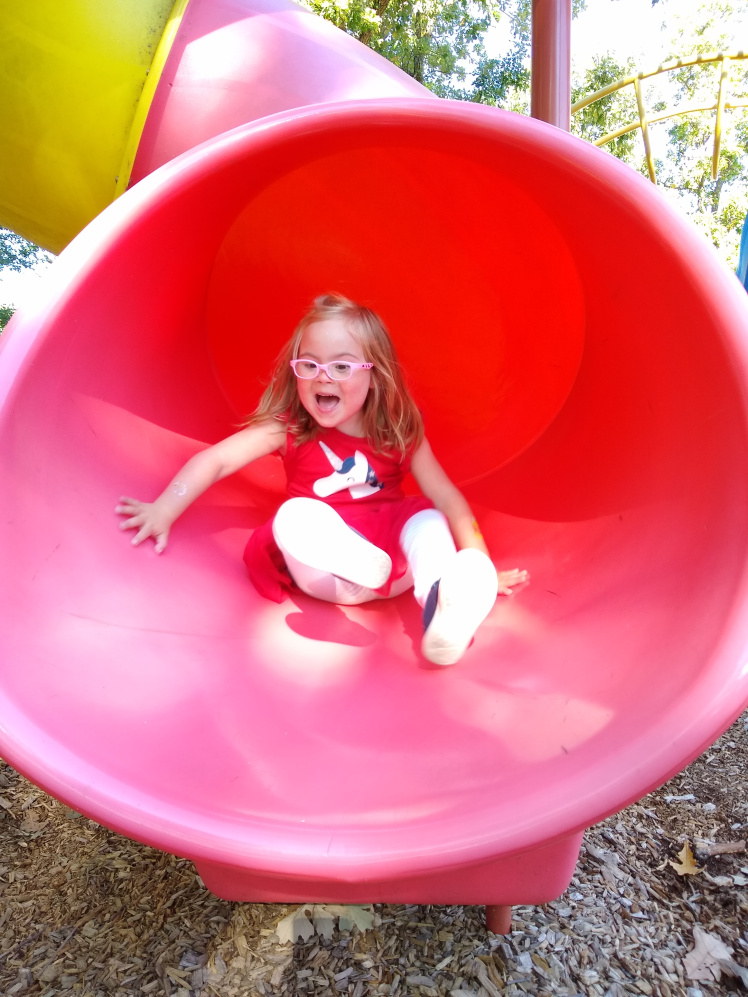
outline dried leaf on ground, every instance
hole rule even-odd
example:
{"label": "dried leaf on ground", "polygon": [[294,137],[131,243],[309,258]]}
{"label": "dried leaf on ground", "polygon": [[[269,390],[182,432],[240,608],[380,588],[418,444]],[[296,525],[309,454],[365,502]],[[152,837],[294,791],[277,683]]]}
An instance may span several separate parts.
{"label": "dried leaf on ground", "polygon": [[[32,997],[75,997],[388,997],[497,997],[490,985],[503,997],[642,997],[739,997],[748,963],[748,866],[744,852],[733,851],[732,843],[748,837],[748,712],[703,755],[661,789],[588,830],[571,885],[561,898],[542,905],[513,908],[511,933],[502,937],[486,932],[483,909],[469,906],[380,905],[373,930],[333,930],[331,939],[315,930],[307,941],[278,943],[278,922],[299,906],[222,901],[207,891],[190,863],[128,840],[84,818],[69,819],[66,810],[0,761],[0,860],[0,993]],[[733,958],[718,960],[722,979],[688,980],[684,963],[696,926],[719,937]],[[687,839],[704,866],[701,876],[677,876],[667,863]],[[322,904],[325,925],[338,929],[341,914]],[[700,859],[699,842],[715,843],[714,851]],[[25,820],[34,812],[44,824],[36,831]],[[310,903],[305,920],[314,928]]]}
{"label": "dried leaf on ground", "polygon": [[340,931],[349,931],[354,925],[359,931],[364,932],[375,926],[377,918],[371,906],[354,905],[338,906],[327,905],[327,910],[338,917]]}
{"label": "dried leaf on ground", "polygon": [[276,933],[281,943],[295,943],[299,939],[305,942],[316,933],[326,940],[332,939],[337,918],[340,931],[349,931],[355,926],[363,933],[374,926],[376,918],[371,908],[357,905],[304,904],[278,922]]}
{"label": "dried leaf on ground", "polygon": [[281,944],[295,943],[300,939],[306,942],[314,933],[315,929],[308,916],[312,910],[312,905],[303,905],[290,913],[279,922],[276,929],[276,933]]}
{"label": "dried leaf on ground", "polygon": [[745,987],[748,989],[748,968],[738,965],[733,959],[720,959],[719,964],[721,968],[726,974],[739,978]]}
{"label": "dried leaf on ground", "polygon": [[719,981],[722,973],[721,960],[729,961],[732,954],[732,949],[728,948],[717,935],[705,931],[696,925],[693,932],[694,948],[685,956],[684,965],[688,978],[695,981]]}
{"label": "dried leaf on ground", "polygon": [[696,864],[690,845],[687,841],[678,854],[679,862],[670,861],[669,864],[680,876],[689,875],[695,875],[701,872],[702,868]]}

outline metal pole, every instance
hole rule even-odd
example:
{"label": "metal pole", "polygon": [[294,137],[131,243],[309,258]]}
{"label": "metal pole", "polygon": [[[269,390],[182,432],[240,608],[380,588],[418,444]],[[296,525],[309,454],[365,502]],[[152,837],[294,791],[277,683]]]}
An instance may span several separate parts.
{"label": "metal pole", "polygon": [[571,0],[532,0],[531,116],[550,123],[566,131],[570,130],[571,80],[570,64],[571,24]]}

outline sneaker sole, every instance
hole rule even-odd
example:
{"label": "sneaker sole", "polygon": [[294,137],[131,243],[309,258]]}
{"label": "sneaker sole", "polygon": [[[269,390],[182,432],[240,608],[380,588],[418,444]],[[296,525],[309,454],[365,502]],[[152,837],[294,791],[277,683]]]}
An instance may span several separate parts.
{"label": "sneaker sole", "polygon": [[[392,565],[390,557],[347,525],[334,509],[320,500],[298,498],[293,500],[294,506],[293,514],[283,505],[273,521],[273,532],[279,546],[305,565],[370,589],[376,589],[385,584],[391,573]],[[305,509],[298,504],[303,502]]]}
{"label": "sneaker sole", "polygon": [[440,580],[437,605],[432,619],[423,637],[421,648],[423,656],[432,663],[445,666],[456,663],[463,655],[481,623],[488,616],[496,601],[498,585],[495,568],[489,558],[481,552],[473,549],[463,549],[458,552]]}

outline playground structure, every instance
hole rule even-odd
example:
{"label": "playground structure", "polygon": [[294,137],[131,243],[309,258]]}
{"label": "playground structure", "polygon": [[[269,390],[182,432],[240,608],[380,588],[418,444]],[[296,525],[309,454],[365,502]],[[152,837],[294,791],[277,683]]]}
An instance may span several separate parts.
{"label": "playground structure", "polygon": [[[562,893],[572,874],[583,830],[662,783],[713,742],[748,702],[748,360],[745,294],[695,232],[635,172],[554,127],[488,108],[436,100],[336,30],[282,2],[220,4],[189,0],[151,97],[132,171],[137,182],[87,226],[55,264],[41,301],[12,320],[0,353],[1,608],[0,754],[25,775],[81,812],[132,837],[193,859],[207,886],[225,898],[262,901],[486,903],[492,927],[506,930],[510,904],[544,902]],[[428,669],[418,658],[419,613],[408,597],[345,610],[301,597],[280,605],[262,602],[245,579],[240,557],[248,531],[271,516],[284,491],[274,460],[265,460],[204,496],[179,523],[165,557],[129,547],[111,513],[119,493],[151,494],[193,450],[228,433],[257,400],[264,372],[311,296],[332,287],[376,305],[392,328],[440,458],[472,503],[497,561],[529,567],[534,582],[519,597],[500,602],[462,663],[451,670]],[[269,110],[244,124],[217,115],[215,92],[257,96],[258,89],[191,75],[207,47],[222,68],[232,37],[269,60],[231,59],[263,80]],[[195,149],[179,149],[180,123],[220,129]],[[590,237],[603,220],[616,235],[603,249]],[[361,198],[375,176],[378,211]],[[294,74],[279,58],[294,42]]]}
{"label": "playground structure", "polygon": [[405,96],[433,97],[425,88],[349,36],[292,2],[219,0],[144,0],[108,5],[89,0],[40,0],[29,9],[0,0],[0,42],[14,54],[16,71],[3,82],[9,138],[0,165],[0,214],[3,224],[56,253],[128,187],[187,150],[234,127],[291,108],[343,100]]}
{"label": "playground structure", "polygon": [[[748,56],[743,50],[733,53],[722,53],[701,54],[691,58],[674,60],[660,65],[654,70],[637,72],[612,83],[586,96],[573,104],[571,110],[572,115],[598,101],[629,86],[633,87],[637,102],[638,118],[595,140],[593,144],[601,148],[619,137],[637,129],[641,131],[649,179],[656,184],[656,172],[649,130],[649,126],[677,117],[709,111],[715,112],[714,140],[712,155],[712,178],[716,180],[718,176],[724,112],[748,106],[748,100],[728,99],[728,80],[730,63],[746,60]],[[713,62],[718,71],[715,102],[705,105],[700,102],[652,114],[647,111],[641,85],[644,80],[691,66],[708,65]]]}

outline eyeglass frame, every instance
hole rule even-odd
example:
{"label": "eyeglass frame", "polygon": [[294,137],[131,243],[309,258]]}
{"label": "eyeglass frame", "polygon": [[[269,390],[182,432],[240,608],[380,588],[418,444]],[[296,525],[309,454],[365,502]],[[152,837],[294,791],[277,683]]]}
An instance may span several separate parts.
{"label": "eyeglass frame", "polygon": [[[340,360],[331,362],[324,364],[305,358],[297,358],[289,362],[294,374],[298,379],[309,380],[314,379],[322,370],[332,381],[342,381],[350,379],[355,370],[362,369],[372,369],[375,365],[371,362],[358,363]],[[329,368],[335,364],[341,364],[343,363],[350,367],[350,373],[345,378],[336,378],[330,373]],[[317,370],[307,378],[297,372],[296,368],[296,364],[302,362],[310,364],[315,364]]]}

